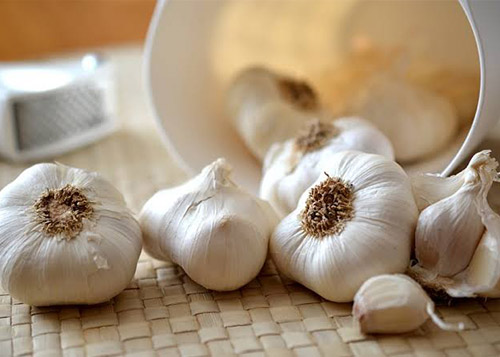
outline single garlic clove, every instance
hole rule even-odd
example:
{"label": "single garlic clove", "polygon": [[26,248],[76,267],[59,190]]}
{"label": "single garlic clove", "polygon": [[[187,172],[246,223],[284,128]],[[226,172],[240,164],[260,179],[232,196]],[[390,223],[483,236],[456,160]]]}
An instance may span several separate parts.
{"label": "single garlic clove", "polygon": [[[474,293],[483,297],[500,298],[500,236],[496,236],[486,230],[480,242],[468,267],[465,277],[466,286],[474,287]],[[496,217],[500,220],[500,217]]]}
{"label": "single garlic clove", "polygon": [[452,140],[458,129],[458,119],[455,109],[446,99],[417,86],[413,85],[399,76],[388,72],[373,76],[356,96],[351,105],[349,112],[367,119],[374,123],[389,139],[393,144],[397,161],[410,162],[424,158],[441,150]]}
{"label": "single garlic clove", "polygon": [[156,258],[166,260],[171,260],[181,266],[194,281],[209,289],[218,290],[234,290],[246,284],[257,275],[265,261],[267,254],[269,237],[277,221],[276,215],[268,203],[253,196],[235,185],[230,178],[231,167],[222,158],[202,169],[201,173],[181,186],[158,192],[145,205],[140,216],[140,222],[143,229],[146,252]]}
{"label": "single garlic clove", "polygon": [[480,212],[486,229],[482,237],[466,270],[460,274],[454,277],[453,283],[446,286],[446,289],[449,295],[456,297],[477,296],[496,298],[500,297],[500,216],[491,209],[487,201],[486,195],[484,195],[480,204]]}
{"label": "single garlic clove", "polygon": [[363,333],[403,333],[415,330],[420,326],[430,317],[441,328],[445,330],[463,330],[463,323],[456,326],[444,323],[434,312],[434,303],[419,285],[409,277],[401,274],[383,275],[375,276],[365,281],[354,297],[353,314],[354,318],[358,320],[360,328]]}
{"label": "single garlic clove", "polygon": [[318,97],[310,85],[303,81],[290,78],[261,67],[252,67],[241,72],[232,83],[228,90],[227,101],[227,110],[244,142],[247,146],[258,159],[263,160],[266,153],[273,143],[283,141],[295,136],[305,121],[315,117],[324,118],[327,114],[320,106]]}
{"label": "single garlic clove", "polygon": [[300,199],[296,209],[284,218],[275,229],[270,242],[270,250],[272,258],[279,270],[285,275],[309,288],[328,300],[339,302],[347,302],[352,300],[357,290],[366,279],[379,274],[403,272],[408,266],[412,242],[417,216],[417,209],[414,202],[408,177],[398,164],[380,155],[370,154],[352,151],[344,151],[331,156],[329,165],[325,167],[325,171],[310,188],[306,190]]}
{"label": "single garlic clove", "polygon": [[337,119],[330,122],[321,122],[317,120],[312,120],[307,122],[302,134],[283,143],[274,144],[266,156],[260,190],[260,197],[269,201],[276,211],[283,216],[291,212],[296,207],[300,197],[303,193],[317,178],[328,164],[331,155],[344,150],[355,150],[382,155],[392,160],[394,155],[390,142],[383,134],[370,123],[360,118],[350,117]]}
{"label": "single garlic clove", "polygon": [[468,265],[484,231],[484,227],[480,216],[476,210],[476,202],[475,198],[480,187],[465,186],[456,193],[428,207],[422,211],[419,217],[415,234],[415,250],[417,259],[422,267],[445,277],[452,276],[465,269]]}

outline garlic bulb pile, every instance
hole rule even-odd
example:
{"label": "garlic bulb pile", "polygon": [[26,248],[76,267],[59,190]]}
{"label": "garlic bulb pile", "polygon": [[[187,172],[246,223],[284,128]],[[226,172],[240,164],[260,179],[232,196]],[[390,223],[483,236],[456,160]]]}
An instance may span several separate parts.
{"label": "garlic bulb pile", "polygon": [[492,211],[487,201],[487,196],[492,184],[496,180],[498,163],[490,155],[490,151],[486,150],[475,154],[466,168],[457,175],[447,178],[429,175],[414,177],[413,183],[416,200],[421,211],[418,221],[415,237],[415,251],[418,264],[410,268],[410,273],[427,286],[443,289],[452,296],[459,297],[479,295],[484,296],[500,296],[500,217]]}
{"label": "garlic bulb pile", "polygon": [[330,161],[330,157],[335,153],[347,150],[355,150],[383,155],[389,159],[394,160],[394,153],[390,142],[381,132],[368,122],[362,119],[354,117],[350,118],[343,118],[324,123],[317,120],[307,121],[307,127],[303,134],[283,143],[278,143],[273,145],[266,156],[260,190],[260,197],[269,201],[279,214],[285,215],[294,210],[301,195],[318,177]]}
{"label": "garlic bulb pile", "polygon": [[447,144],[451,142],[458,130],[458,118],[455,108],[443,97],[412,84],[396,74],[386,72],[371,76],[363,88],[353,99],[349,112],[362,117],[374,123],[390,140],[394,147],[396,159],[402,162],[411,162],[433,154],[445,148]]}
{"label": "garlic bulb pile", "polygon": [[436,325],[445,330],[463,330],[463,324],[451,325],[444,322],[434,313],[434,303],[420,286],[409,277],[401,274],[381,275],[373,277],[365,281],[354,297],[353,314],[354,318],[358,320],[360,328],[363,333],[402,333],[411,331],[416,329],[430,317]]}
{"label": "garlic bulb pile", "polygon": [[403,272],[408,265],[413,236],[418,213],[412,194],[409,178],[399,165],[383,156],[352,151],[344,151],[331,156],[329,164],[324,167],[325,173],[321,174],[315,183],[301,196],[297,208],[280,222],[271,237],[270,248],[272,258],[281,272],[327,299],[338,302],[347,302],[352,300],[357,290],[366,279],[379,274]]}
{"label": "garlic bulb pile", "polygon": [[263,160],[267,151],[273,143],[284,141],[295,136],[306,120],[317,117],[321,118],[326,115],[321,109],[317,95],[311,87],[306,82],[283,76],[261,67],[253,67],[242,72],[232,83],[228,91],[228,112],[246,145],[258,159]]}
{"label": "garlic bulb pile", "polygon": [[97,174],[56,164],[38,164],[26,170],[0,192],[0,283],[3,289],[22,302],[32,305],[94,304],[106,301],[121,292],[129,283],[133,276],[141,249],[141,233],[139,225],[125,205],[123,197],[112,185]]}
{"label": "garlic bulb pile", "polygon": [[140,222],[143,230],[145,250],[153,257],[164,260],[170,260],[181,266],[189,277],[199,284],[209,289],[218,290],[234,290],[246,284],[256,276],[262,267],[267,255],[269,238],[277,220],[276,215],[268,203],[257,198],[239,188],[230,180],[231,166],[223,159],[219,159],[203,169],[199,175],[180,186],[158,192],[146,203],[140,215]]}

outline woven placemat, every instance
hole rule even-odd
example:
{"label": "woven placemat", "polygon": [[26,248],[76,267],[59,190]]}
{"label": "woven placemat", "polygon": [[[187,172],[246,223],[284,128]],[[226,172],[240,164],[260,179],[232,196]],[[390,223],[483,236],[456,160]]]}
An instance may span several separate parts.
{"label": "woven placemat", "polygon": [[[491,356],[500,355],[500,300],[461,300],[446,306],[438,306],[438,313],[448,322],[464,321],[466,328],[463,332],[443,332],[428,322],[413,333],[394,336],[366,336],[360,333],[351,316],[351,305],[328,302],[301,286],[280,276],[269,260],[258,277],[239,291],[221,293],[209,291],[194,283],[177,267],[170,263],[156,261],[142,254],[134,278],[127,289],[109,302],[95,306],[31,307],[13,299],[6,293],[0,293],[0,355],[79,356],[133,355],[140,356],[222,356],[226,355],[273,356]],[[157,190],[180,182],[186,178],[165,151],[155,127],[141,87],[139,49],[112,51],[112,57],[118,66],[119,102],[118,114],[123,124],[122,129],[104,141],[56,159],[62,163],[101,172],[123,192],[131,208],[137,212],[148,198]],[[27,166],[0,162],[0,188],[11,181]]]}

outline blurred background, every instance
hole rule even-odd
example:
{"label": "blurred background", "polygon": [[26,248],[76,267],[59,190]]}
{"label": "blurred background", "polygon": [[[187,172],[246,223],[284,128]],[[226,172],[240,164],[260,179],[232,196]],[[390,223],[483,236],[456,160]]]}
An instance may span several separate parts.
{"label": "blurred background", "polygon": [[[99,172],[112,182],[124,195],[129,205],[134,211],[138,211],[147,198],[159,189],[182,181],[186,176],[173,161],[161,140],[146,93],[143,75],[143,48],[150,20],[156,4],[155,0],[0,0],[0,189],[10,182],[26,168],[37,162],[55,162]],[[99,58],[105,59],[106,66],[96,69],[94,61],[81,61],[87,53],[97,53]],[[59,76],[51,76],[50,68],[70,74],[72,79],[58,88]],[[49,72],[33,74],[28,71],[48,68]],[[45,148],[51,147],[50,154]],[[19,153],[27,155],[20,158]]]}
{"label": "blurred background", "polygon": [[0,61],[6,61],[37,58],[58,53],[114,45],[118,45],[143,42],[155,4],[155,0],[1,0],[0,5]]}

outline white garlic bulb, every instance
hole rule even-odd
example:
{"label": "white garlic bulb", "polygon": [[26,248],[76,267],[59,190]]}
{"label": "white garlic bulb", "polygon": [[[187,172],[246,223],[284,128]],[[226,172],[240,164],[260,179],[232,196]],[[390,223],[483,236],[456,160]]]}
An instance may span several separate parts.
{"label": "white garlic bulb", "polygon": [[116,188],[96,173],[54,164],[38,164],[26,170],[0,192],[0,281],[2,288],[15,298],[30,305],[94,304],[106,301],[119,293],[128,285],[134,274],[141,249],[141,233],[139,225],[125,205],[125,201]]}
{"label": "white garlic bulb", "polygon": [[317,180],[300,198],[297,208],[279,223],[270,240],[270,251],[273,260],[281,272],[327,299],[338,302],[347,302],[352,300],[357,290],[366,279],[379,274],[404,272],[408,265],[415,226],[418,213],[412,195],[409,178],[399,165],[383,156],[352,151],[344,151],[331,156],[329,165],[324,168],[325,172]]}
{"label": "white garlic bulb", "polygon": [[413,177],[414,194],[421,210],[417,226],[415,240],[415,248],[418,264],[410,268],[412,275],[426,285],[443,289],[449,294],[456,297],[480,295],[485,296],[498,296],[498,283],[500,279],[500,262],[498,262],[500,250],[500,218],[490,207],[487,201],[487,195],[493,182],[498,180],[496,169],[498,165],[495,159],[490,157],[490,150],[485,150],[474,155],[465,169],[458,174],[448,178],[430,175]]}
{"label": "white garlic bulb", "polygon": [[246,192],[233,183],[230,178],[231,166],[223,159],[219,159],[203,169],[199,175],[180,186],[158,192],[145,204],[139,219],[143,230],[145,251],[154,257],[163,260],[170,260],[181,266],[189,277],[199,284],[209,289],[218,290],[234,290],[246,284],[258,274],[263,265],[267,255],[269,238],[277,220],[276,214],[267,202],[261,200]]}
{"label": "white garlic bulb", "polygon": [[394,147],[396,159],[402,162],[409,162],[424,158],[445,148],[447,144],[451,142],[458,130],[458,119],[455,108],[445,98],[417,86],[390,72],[385,72],[371,77],[352,101],[349,112],[362,117],[374,123],[389,139]]}
{"label": "white garlic bulb", "polygon": [[251,151],[261,161],[272,144],[276,142],[281,142],[295,136],[305,121],[312,118],[326,116],[325,112],[321,109],[317,95],[308,83],[303,81],[290,78],[261,67],[252,67],[239,74],[232,83],[228,91],[227,106],[228,112],[244,142]]}
{"label": "white garlic bulb", "polygon": [[365,281],[354,297],[353,315],[359,323],[360,328],[363,333],[402,333],[412,331],[418,328],[430,317],[436,325],[445,330],[462,330],[464,326],[462,322],[457,325],[446,324],[436,315],[434,303],[420,286],[408,276],[399,274],[375,276]]}
{"label": "white garlic bulb", "polygon": [[338,119],[331,122],[322,122],[314,119],[306,123],[306,130],[300,135],[283,143],[277,143],[273,145],[266,156],[260,190],[260,197],[270,202],[279,214],[285,215],[294,210],[301,195],[318,177],[328,165],[333,154],[344,150],[355,150],[383,155],[389,159],[394,160],[394,153],[390,142],[381,132],[368,122],[360,118],[351,117]]}

